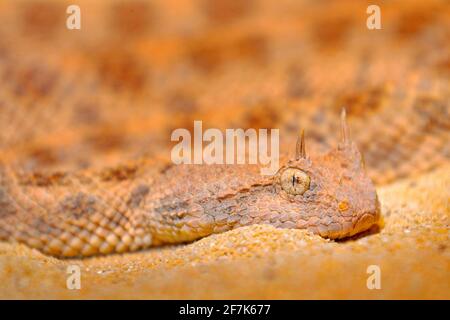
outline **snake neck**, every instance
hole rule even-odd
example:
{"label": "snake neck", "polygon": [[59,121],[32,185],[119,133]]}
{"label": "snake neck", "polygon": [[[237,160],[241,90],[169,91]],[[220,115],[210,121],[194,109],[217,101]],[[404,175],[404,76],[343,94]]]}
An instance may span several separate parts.
{"label": "snake neck", "polygon": [[152,234],[153,242],[156,245],[170,243],[172,244],[193,241],[212,234],[227,231],[235,228],[260,222],[261,212],[258,211],[256,205],[258,198],[274,195],[275,189],[272,183],[267,179],[258,183],[248,186],[242,187],[209,197],[188,200],[176,197],[171,197],[149,204],[148,211],[143,214],[139,220],[138,225],[145,225],[148,233]]}

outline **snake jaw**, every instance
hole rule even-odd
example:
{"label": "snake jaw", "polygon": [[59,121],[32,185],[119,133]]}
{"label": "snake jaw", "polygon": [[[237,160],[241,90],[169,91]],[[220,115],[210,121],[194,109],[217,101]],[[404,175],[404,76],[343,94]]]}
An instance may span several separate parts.
{"label": "snake jaw", "polygon": [[350,235],[351,236],[355,234],[357,234],[367,230],[371,228],[377,221],[374,215],[366,213],[362,215],[361,215],[354,225],[353,229]]}
{"label": "snake jaw", "polygon": [[325,238],[336,240],[348,238],[361,233],[370,229],[374,226],[380,224],[381,217],[380,210],[372,212],[367,212],[360,214],[355,218],[350,221],[343,220],[341,223],[333,222],[327,226],[321,225],[317,228],[312,228],[312,231],[316,233]]}
{"label": "snake jaw", "polygon": [[381,213],[380,204],[376,192],[375,193],[375,199],[370,200],[363,206],[367,209],[364,211],[356,211],[351,213],[351,215],[346,217],[344,215],[345,222],[341,224],[341,231],[331,235],[329,238],[336,239],[341,239],[351,237],[355,235],[359,234],[372,228],[373,226],[380,225],[381,217]]}

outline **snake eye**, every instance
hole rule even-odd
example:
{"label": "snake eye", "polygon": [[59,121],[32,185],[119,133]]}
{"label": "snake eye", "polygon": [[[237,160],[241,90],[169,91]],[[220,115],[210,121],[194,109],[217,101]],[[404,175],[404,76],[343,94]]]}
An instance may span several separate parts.
{"label": "snake eye", "polygon": [[310,188],[310,177],[303,171],[299,169],[293,168],[288,168],[283,171],[280,178],[281,186],[286,193],[293,195],[301,195]]}

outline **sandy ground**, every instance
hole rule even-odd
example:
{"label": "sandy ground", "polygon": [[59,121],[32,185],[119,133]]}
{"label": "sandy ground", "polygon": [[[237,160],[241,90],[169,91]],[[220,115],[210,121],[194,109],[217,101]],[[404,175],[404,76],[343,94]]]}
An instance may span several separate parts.
{"label": "sandy ground", "polygon": [[[242,228],[218,235],[214,235],[188,245],[148,250],[144,252],[81,260],[59,260],[48,257],[21,245],[0,244],[0,298],[54,298],[59,299],[84,298],[191,299],[263,299],[370,298],[406,299],[425,298],[450,299],[449,201],[450,165],[417,178],[398,182],[378,189],[384,220],[381,231],[343,242],[329,241],[301,230],[284,230],[262,225]],[[66,286],[67,277],[66,268],[73,263],[81,267],[81,290],[69,290]],[[367,285],[367,268],[371,265],[379,265],[381,273],[381,290],[368,290]]]}

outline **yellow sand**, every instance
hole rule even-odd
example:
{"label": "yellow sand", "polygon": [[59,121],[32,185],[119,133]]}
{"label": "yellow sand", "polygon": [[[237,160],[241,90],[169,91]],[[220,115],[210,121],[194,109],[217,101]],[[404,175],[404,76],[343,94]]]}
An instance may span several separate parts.
{"label": "yellow sand", "polygon": [[[384,217],[384,225],[381,232],[344,242],[329,241],[301,230],[282,230],[267,226],[252,226],[209,237],[188,245],[148,250],[144,252],[81,260],[59,260],[47,257],[24,246],[0,243],[0,298],[115,298],[172,299],[177,298],[244,299],[365,298],[429,298],[450,299],[449,213],[450,165],[415,179],[402,181],[378,189]],[[70,264],[78,264],[82,269],[81,290],[67,290],[66,285],[66,267]],[[379,265],[381,272],[381,290],[369,290],[366,284],[368,276],[366,268],[370,265]]]}

